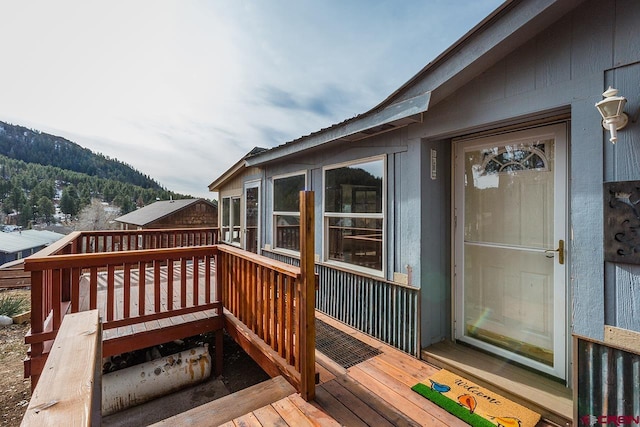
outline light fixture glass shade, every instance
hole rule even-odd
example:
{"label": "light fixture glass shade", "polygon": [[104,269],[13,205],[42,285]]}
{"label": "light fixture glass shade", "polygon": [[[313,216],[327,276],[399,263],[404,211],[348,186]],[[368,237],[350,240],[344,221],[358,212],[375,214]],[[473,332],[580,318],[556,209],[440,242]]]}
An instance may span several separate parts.
{"label": "light fixture glass shade", "polygon": [[617,131],[625,127],[628,121],[628,116],[623,112],[627,99],[621,96],[617,96],[619,90],[610,87],[603,94],[604,99],[596,104],[595,105],[602,117],[602,127],[610,131],[610,141],[615,144],[617,140]]}

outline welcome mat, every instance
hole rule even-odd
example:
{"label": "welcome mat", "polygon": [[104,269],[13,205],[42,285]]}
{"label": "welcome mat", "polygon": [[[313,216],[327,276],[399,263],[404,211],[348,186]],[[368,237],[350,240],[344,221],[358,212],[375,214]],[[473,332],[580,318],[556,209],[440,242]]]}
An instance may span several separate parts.
{"label": "welcome mat", "polygon": [[504,397],[446,370],[441,370],[415,386],[411,389],[420,394],[455,416],[473,426],[482,427],[534,427],[540,419],[540,415]]}
{"label": "welcome mat", "polygon": [[381,351],[328,324],[316,318],[315,324],[316,328],[316,349],[330,358],[346,369],[360,363],[381,353]]}

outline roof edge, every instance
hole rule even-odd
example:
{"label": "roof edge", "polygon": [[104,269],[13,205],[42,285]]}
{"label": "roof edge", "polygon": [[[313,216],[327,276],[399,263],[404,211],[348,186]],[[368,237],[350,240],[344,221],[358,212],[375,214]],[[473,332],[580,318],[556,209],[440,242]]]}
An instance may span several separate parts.
{"label": "roof edge", "polygon": [[422,119],[412,118],[427,111],[432,93],[428,91],[414,97],[388,106],[381,110],[372,109],[365,113],[343,122],[290,142],[246,158],[246,166],[253,166],[262,164],[337,140],[346,139],[359,133],[365,133],[380,126],[394,124],[398,127],[406,125],[411,122],[418,122]]}
{"label": "roof edge", "polygon": [[225,182],[238,172],[245,166],[245,159],[252,156],[258,155],[264,152],[269,150],[261,147],[254,147],[251,151],[244,156],[210,184],[208,187],[209,191],[214,192],[219,192],[219,187]]}

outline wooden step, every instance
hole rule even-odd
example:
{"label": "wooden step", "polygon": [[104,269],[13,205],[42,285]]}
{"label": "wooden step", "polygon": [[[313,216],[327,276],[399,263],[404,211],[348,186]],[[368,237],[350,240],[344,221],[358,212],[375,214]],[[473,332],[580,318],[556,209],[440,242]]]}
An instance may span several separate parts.
{"label": "wooden step", "polygon": [[572,390],[557,382],[534,372],[514,365],[475,349],[448,341],[444,341],[422,350],[422,359],[437,366],[464,376],[470,380],[489,389],[493,390],[512,400],[541,414],[542,418],[561,426],[571,426],[573,411]]}
{"label": "wooden step", "polygon": [[281,375],[266,381],[200,406],[158,422],[151,426],[172,426],[187,425],[191,427],[220,425],[296,393],[296,391]]}

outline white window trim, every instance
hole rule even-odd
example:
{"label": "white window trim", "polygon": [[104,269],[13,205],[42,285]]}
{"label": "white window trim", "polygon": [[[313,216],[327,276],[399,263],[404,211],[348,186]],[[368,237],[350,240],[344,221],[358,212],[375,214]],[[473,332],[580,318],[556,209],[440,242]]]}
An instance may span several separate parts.
{"label": "white window trim", "polygon": [[[221,207],[220,211],[222,212],[220,218],[220,241],[237,247],[241,247],[242,241],[242,194],[229,194],[221,198]],[[224,240],[222,229],[224,228],[224,220],[223,222],[224,209],[223,207],[225,199],[229,199],[229,224],[230,234],[231,240]],[[240,224],[233,224],[233,207],[232,200],[234,199],[239,199],[240,203]],[[234,228],[238,228],[239,236],[239,242],[233,242],[233,232]]]}
{"label": "white window trim", "polygon": [[306,170],[300,170],[294,172],[272,176],[271,179],[271,196],[272,206],[271,204],[272,212],[271,218],[272,224],[272,251],[278,253],[291,256],[299,257],[300,253],[301,252],[289,249],[281,248],[277,247],[277,225],[276,216],[295,216],[300,217],[300,211],[275,211],[275,180],[282,179],[300,175],[304,176],[304,189],[308,188],[308,175]]}
{"label": "white window trim", "polygon": [[241,209],[241,222],[243,222],[243,227],[245,228],[245,232],[241,239],[244,250],[246,247],[246,239],[247,235],[246,231],[247,227],[246,220],[247,210],[246,203],[247,189],[252,188],[258,188],[258,206],[257,229],[257,250],[259,255],[262,248],[262,240],[261,236],[262,228],[262,215],[261,211],[262,207],[262,184],[261,180],[252,180],[244,183],[243,188],[243,195],[241,199],[241,205],[244,204],[244,209]]}
{"label": "white window trim", "polygon": [[[322,258],[323,264],[336,266],[344,269],[362,273],[372,276],[386,278],[387,262],[387,217],[386,213],[387,209],[387,155],[379,155],[325,166],[322,169]],[[326,171],[343,167],[378,161],[382,160],[383,164],[382,203],[382,213],[374,213],[370,214],[358,213],[327,213],[325,209],[326,199],[325,191],[326,189]],[[329,218],[337,218],[371,218],[382,219],[382,270],[373,269],[353,264],[329,259],[328,230],[327,222]]]}

